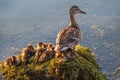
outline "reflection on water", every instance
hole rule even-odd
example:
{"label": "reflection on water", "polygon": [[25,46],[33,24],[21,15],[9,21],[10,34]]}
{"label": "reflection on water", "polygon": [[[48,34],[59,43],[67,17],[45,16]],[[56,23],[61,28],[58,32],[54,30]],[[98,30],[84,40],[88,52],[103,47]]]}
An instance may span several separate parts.
{"label": "reflection on water", "polygon": [[87,14],[85,15],[76,15],[77,22],[79,23],[81,30],[83,33],[83,38],[81,42],[81,46],[82,45],[92,48],[90,49],[96,54],[96,58],[100,65],[101,65],[102,69],[105,73],[110,73],[114,71],[114,69],[120,66],[120,57],[119,59],[120,53],[120,48],[119,50],[120,44],[120,30],[120,17],[119,0],[113,1],[115,0],[95,0],[91,1],[87,0],[75,0],[77,1],[63,0],[60,1],[56,0],[51,1],[49,0],[11,0],[13,1],[5,0],[0,0],[0,60],[2,60],[9,55],[18,54],[10,49],[12,47],[16,47],[20,49],[22,49],[26,44],[31,43],[35,44],[39,41],[41,41],[50,42],[55,44],[55,40],[57,32],[62,28],[67,26],[68,24],[68,9],[71,5],[76,4],[83,10],[87,12]]}

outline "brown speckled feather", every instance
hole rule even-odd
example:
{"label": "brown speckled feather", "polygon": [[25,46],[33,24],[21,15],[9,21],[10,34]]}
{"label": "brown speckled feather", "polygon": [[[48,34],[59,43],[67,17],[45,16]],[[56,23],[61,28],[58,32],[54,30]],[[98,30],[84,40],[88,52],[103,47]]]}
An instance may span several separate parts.
{"label": "brown speckled feather", "polygon": [[81,39],[81,34],[79,29],[69,27],[64,29],[63,29],[60,31],[59,32],[57,36],[56,42],[56,46],[59,46],[58,50],[60,50],[64,48],[65,47],[71,48],[72,47],[79,43]]}
{"label": "brown speckled feather", "polygon": [[79,44],[79,43],[81,39],[81,34],[80,29],[74,17],[76,15],[74,14],[80,13],[85,14],[87,13],[79,9],[79,7],[75,5],[74,5],[70,7],[69,12],[69,16],[70,22],[67,28],[63,29],[59,31],[57,36],[56,41],[55,51],[63,51],[69,48],[72,48],[78,44]]}

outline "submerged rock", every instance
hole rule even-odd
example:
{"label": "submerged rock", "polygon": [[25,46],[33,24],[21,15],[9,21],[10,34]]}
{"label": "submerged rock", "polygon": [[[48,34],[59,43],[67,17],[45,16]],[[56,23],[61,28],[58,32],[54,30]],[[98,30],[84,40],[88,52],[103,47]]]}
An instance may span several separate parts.
{"label": "submerged rock", "polygon": [[[49,59],[44,61],[45,62],[40,62],[36,63],[36,62],[33,55],[29,60],[29,63],[25,63],[21,61],[18,65],[14,65],[6,67],[4,67],[4,62],[1,62],[0,67],[0,72],[2,73],[2,77],[5,79],[12,80],[105,80],[105,76],[101,73],[99,67],[94,58],[94,57],[93,53],[87,48],[79,45],[74,48],[76,49],[71,52],[65,52],[65,54],[61,53],[62,54],[66,57],[67,57],[67,60],[65,61],[60,61],[59,58],[53,57],[50,56]],[[48,54],[48,56],[51,54],[46,53],[45,56],[45,58]],[[20,54],[16,57],[21,57],[21,54]],[[74,55],[71,57],[69,56]],[[69,54],[71,55],[68,55]]]}

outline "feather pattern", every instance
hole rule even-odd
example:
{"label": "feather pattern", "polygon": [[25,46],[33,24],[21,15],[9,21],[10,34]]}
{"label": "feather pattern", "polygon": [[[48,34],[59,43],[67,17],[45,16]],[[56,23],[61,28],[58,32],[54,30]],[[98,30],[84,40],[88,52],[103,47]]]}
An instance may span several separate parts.
{"label": "feather pattern", "polygon": [[80,10],[78,6],[73,5],[69,10],[69,14],[70,22],[68,27],[63,29],[59,31],[57,36],[56,41],[55,51],[63,51],[69,48],[72,48],[78,44],[79,44],[79,43],[81,40],[81,34],[80,29],[74,17],[75,14],[79,13],[86,14],[86,12],[85,12],[81,10]]}
{"label": "feather pattern", "polygon": [[64,49],[71,48],[76,45],[79,44],[79,43],[81,39],[81,34],[80,30],[75,28],[69,27],[61,30],[60,30],[57,36],[56,41],[56,50],[60,50],[61,52],[62,49],[65,50],[62,48],[66,47],[68,47]]}

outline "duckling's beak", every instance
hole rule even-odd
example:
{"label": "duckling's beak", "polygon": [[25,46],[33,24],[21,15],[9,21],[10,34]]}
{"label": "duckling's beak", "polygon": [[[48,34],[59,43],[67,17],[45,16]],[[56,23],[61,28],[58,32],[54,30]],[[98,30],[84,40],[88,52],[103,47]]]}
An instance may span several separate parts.
{"label": "duckling's beak", "polygon": [[80,9],[79,13],[86,14],[86,12],[85,12],[81,10]]}

